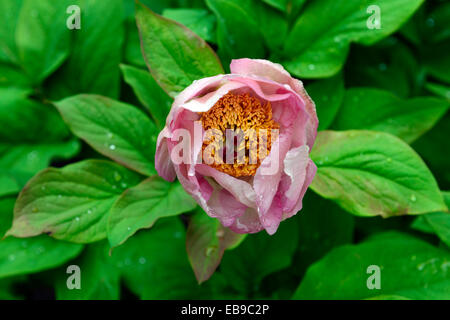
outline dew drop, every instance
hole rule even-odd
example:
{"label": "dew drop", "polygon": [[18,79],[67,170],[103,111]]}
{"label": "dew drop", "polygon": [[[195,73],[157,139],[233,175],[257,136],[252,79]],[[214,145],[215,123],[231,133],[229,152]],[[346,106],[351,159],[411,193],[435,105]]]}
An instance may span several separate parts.
{"label": "dew drop", "polygon": [[386,161],[388,162],[392,162],[392,159],[391,158],[387,158]]}
{"label": "dew drop", "polygon": [[113,144],[109,145],[109,147],[110,150],[115,150],[116,148],[117,147]]}
{"label": "dew drop", "polygon": [[122,179],[122,177],[118,172],[114,172],[114,179],[117,183],[118,182]]}
{"label": "dew drop", "polygon": [[314,70],[315,69],[315,65],[313,64],[309,64],[308,67],[309,70]]}
{"label": "dew drop", "polygon": [[92,214],[92,210],[90,209],[88,209],[87,212],[88,215]]}
{"label": "dew drop", "polygon": [[432,18],[428,18],[426,21],[426,25],[431,28],[434,27],[435,23],[434,19]]}
{"label": "dew drop", "polygon": [[131,231],[131,227],[129,227],[128,226],[127,231]]}
{"label": "dew drop", "polygon": [[222,229],[218,229],[216,233],[216,236],[219,238],[223,237],[225,233],[226,232]]}
{"label": "dew drop", "polygon": [[107,133],[107,138],[111,139],[112,138],[115,136],[110,132]]}
{"label": "dew drop", "polygon": [[140,257],[139,260],[140,265],[141,264],[145,264],[146,262],[146,258],[144,257]]}
{"label": "dew drop", "polygon": [[76,217],[75,219],[76,221],[80,221],[80,217]]}
{"label": "dew drop", "polygon": [[178,239],[182,237],[182,233],[178,231],[174,233],[174,238],[177,238]]}
{"label": "dew drop", "polygon": [[415,195],[413,193],[410,198],[411,201],[414,202],[417,200]]}
{"label": "dew drop", "polygon": [[207,247],[205,250],[205,254],[207,257],[211,256],[214,251],[215,251],[215,247]]}
{"label": "dew drop", "polygon": [[10,261],[14,261],[16,257],[15,256],[14,254],[10,254],[8,257],[9,262]]}
{"label": "dew drop", "polygon": [[122,182],[120,186],[121,186],[121,188],[125,189],[129,186],[124,182]]}

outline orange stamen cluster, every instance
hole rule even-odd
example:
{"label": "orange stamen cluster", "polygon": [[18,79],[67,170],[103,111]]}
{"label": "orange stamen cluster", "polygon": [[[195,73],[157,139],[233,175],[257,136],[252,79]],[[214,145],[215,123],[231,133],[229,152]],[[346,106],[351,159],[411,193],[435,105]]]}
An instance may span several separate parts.
{"label": "orange stamen cluster", "polygon": [[[202,126],[205,131],[209,129],[220,130],[223,136],[222,144],[214,139],[204,139],[203,144],[203,152],[210,144],[215,144],[217,149],[222,148],[224,143],[226,143],[226,129],[233,130],[238,133],[243,133],[245,139],[242,139],[235,148],[237,152],[242,151],[246,155],[239,161],[234,160],[234,163],[225,163],[225,155],[212,154],[215,160],[210,166],[224,173],[237,177],[254,176],[263,159],[268,155],[271,149],[272,141],[272,129],[279,129],[279,125],[272,118],[272,109],[270,101],[263,105],[258,99],[247,94],[235,94],[229,93],[224,96],[208,111],[200,114],[201,118]],[[263,151],[260,151],[261,143],[265,144]],[[264,135],[259,133],[264,128]],[[257,161],[251,160],[249,159],[256,159]]]}

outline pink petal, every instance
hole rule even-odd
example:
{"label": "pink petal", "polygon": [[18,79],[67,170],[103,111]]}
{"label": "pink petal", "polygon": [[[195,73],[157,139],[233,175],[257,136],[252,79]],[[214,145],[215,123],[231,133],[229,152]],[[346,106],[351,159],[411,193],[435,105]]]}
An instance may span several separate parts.
{"label": "pink petal", "polygon": [[288,212],[292,210],[298,201],[303,187],[304,186],[307,173],[306,169],[310,162],[309,155],[309,147],[305,145],[290,150],[286,155],[284,162],[284,171],[287,182],[288,188],[282,191],[283,212]]}
{"label": "pink petal", "polygon": [[238,218],[244,214],[247,208],[248,207],[236,200],[236,199],[230,192],[222,188],[214,191],[208,203],[210,216],[219,219],[223,226],[228,227],[233,224],[236,220]]}
{"label": "pink petal", "polygon": [[[282,212],[270,211],[274,197],[277,192],[283,168],[283,160],[289,149],[291,143],[292,133],[292,127],[287,132],[280,132],[279,139],[276,140],[269,155],[263,160],[254,177],[253,185],[256,195],[256,200],[259,216],[262,224],[266,230],[272,229],[277,227],[281,219]],[[268,174],[266,169],[271,166],[275,165],[275,172]],[[279,150],[278,154],[272,151],[278,148]]]}
{"label": "pink petal", "polygon": [[157,147],[155,155],[155,166],[156,170],[161,177],[168,181],[174,181],[176,176],[176,172],[175,172],[173,164],[170,157],[170,154],[167,143],[167,138],[169,134],[168,129],[164,128],[160,133],[158,137],[157,143]]}
{"label": "pink petal", "polygon": [[291,77],[291,76],[280,64],[276,64],[266,60],[245,58],[243,59],[232,60],[230,67],[232,73],[248,76],[253,76],[262,77],[273,80],[273,81],[290,86],[304,101],[306,110],[310,117],[306,127],[307,133],[307,143],[310,148],[312,148],[317,133],[318,121],[315,105],[304,89],[303,85],[301,81]]}
{"label": "pink petal", "polygon": [[237,200],[248,207],[256,208],[255,199],[256,201],[256,195],[250,183],[245,181],[226,174],[204,164],[200,164],[196,166],[196,172],[202,175],[207,176],[214,178],[217,183],[222,187],[229,191]]}
{"label": "pink petal", "polygon": [[262,230],[264,228],[263,227],[260,222],[258,214],[255,209],[251,208],[247,208],[247,209],[243,215],[236,219],[236,220],[229,228],[233,231],[237,233],[243,234],[244,233],[256,233]]}
{"label": "pink petal", "polygon": [[306,175],[305,180],[298,197],[297,202],[290,212],[285,212],[283,215],[283,220],[292,216],[302,209],[302,201],[305,194],[315,175],[317,170],[316,166],[312,160],[309,160],[308,164],[306,168]]}

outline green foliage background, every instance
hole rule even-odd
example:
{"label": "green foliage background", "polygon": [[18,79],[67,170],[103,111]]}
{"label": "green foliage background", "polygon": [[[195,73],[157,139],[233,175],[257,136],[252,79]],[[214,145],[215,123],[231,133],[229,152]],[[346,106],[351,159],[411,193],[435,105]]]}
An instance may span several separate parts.
{"label": "green foliage background", "polygon": [[[123,298],[170,299],[450,299],[450,164],[449,160],[450,140],[450,2],[433,0],[142,0],[142,4],[127,0],[0,0],[0,237],[7,235],[0,242],[0,299],[118,299]],[[320,122],[319,135],[311,155],[319,171],[306,195],[301,213],[283,222],[275,235],[269,236],[264,232],[243,237],[231,233],[200,211],[178,182],[168,183],[157,176],[154,166],[155,143],[174,97],[194,80],[228,71],[230,60],[243,57],[268,59],[282,64],[292,75],[302,80],[315,102]],[[67,290],[67,266],[77,264],[82,270],[81,290]],[[69,5],[81,7],[81,30],[69,30],[66,26]],[[381,268],[381,290],[369,290],[366,284],[370,264]],[[381,29],[367,28],[368,6],[377,5],[381,11]]]}

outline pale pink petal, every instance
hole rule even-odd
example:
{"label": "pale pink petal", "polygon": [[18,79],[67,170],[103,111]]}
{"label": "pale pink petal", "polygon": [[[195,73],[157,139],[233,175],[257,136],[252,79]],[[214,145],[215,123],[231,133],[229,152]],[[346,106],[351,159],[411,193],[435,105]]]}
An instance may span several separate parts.
{"label": "pale pink petal", "polygon": [[229,228],[234,232],[242,234],[245,233],[256,233],[264,229],[260,222],[258,214],[256,210],[252,208],[247,208],[244,214],[238,218],[236,220]]}
{"label": "pale pink petal", "polygon": [[248,207],[236,200],[236,199],[230,192],[225,189],[221,188],[222,189],[215,189],[211,197],[208,202],[209,212],[209,216],[219,219],[223,226],[228,227],[234,223],[235,223],[236,219],[243,215],[247,208]]}
{"label": "pale pink petal", "polygon": [[181,107],[194,112],[206,112],[218,101],[229,92],[245,87],[246,85],[245,83],[237,82],[231,80],[221,86],[216,90],[200,97],[192,99],[185,103],[181,105]]}
{"label": "pale pink petal", "polygon": [[292,149],[287,153],[284,159],[284,171],[287,182],[288,188],[279,188],[284,190],[280,190],[282,194],[283,210],[285,212],[290,212],[294,207],[298,201],[302,188],[305,183],[306,175],[306,169],[310,161],[309,156],[309,147],[305,145]]}
{"label": "pale pink petal", "polygon": [[168,181],[174,181],[176,174],[173,164],[170,157],[170,154],[167,143],[167,137],[169,136],[169,132],[167,128],[164,128],[160,133],[158,137],[157,143],[157,147],[155,155],[155,166],[156,170],[161,177]]}
{"label": "pale pink petal", "polygon": [[305,194],[315,175],[317,170],[316,166],[312,160],[309,160],[308,164],[306,168],[306,174],[305,181],[302,187],[296,203],[292,210],[284,213],[283,216],[283,220],[292,216],[302,209],[302,201]]}
{"label": "pale pink petal", "polygon": [[255,202],[256,198],[255,192],[252,187],[251,184],[241,179],[238,179],[234,177],[219,171],[207,165],[203,164],[196,165],[196,172],[202,175],[207,176],[214,178],[217,183],[222,187],[229,191],[238,201],[249,207],[257,207]]}
{"label": "pale pink petal", "polygon": [[[262,224],[266,229],[270,229],[279,224],[282,212],[276,213],[269,210],[272,205],[274,197],[277,192],[283,169],[283,161],[290,147],[292,135],[292,127],[288,130],[280,133],[279,137],[272,146],[272,149],[269,155],[263,160],[254,177],[253,185],[256,195],[256,202],[260,219]],[[278,148],[278,154],[275,152]]]}
{"label": "pale pink petal", "polygon": [[276,82],[290,86],[304,101],[306,110],[310,116],[310,118],[306,128],[308,140],[308,145],[311,149],[312,147],[317,133],[318,121],[315,105],[314,103],[304,89],[302,82],[292,77],[281,65],[265,60],[243,58],[245,59],[232,60],[230,67],[232,73],[248,76],[264,77],[272,80]]}

